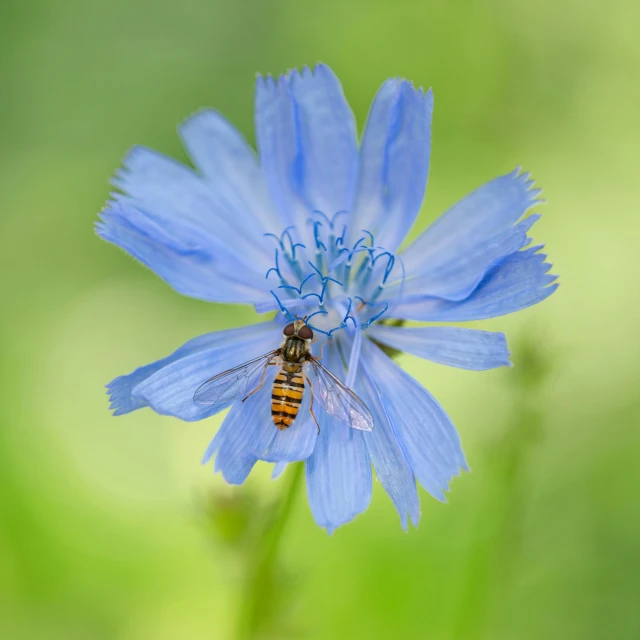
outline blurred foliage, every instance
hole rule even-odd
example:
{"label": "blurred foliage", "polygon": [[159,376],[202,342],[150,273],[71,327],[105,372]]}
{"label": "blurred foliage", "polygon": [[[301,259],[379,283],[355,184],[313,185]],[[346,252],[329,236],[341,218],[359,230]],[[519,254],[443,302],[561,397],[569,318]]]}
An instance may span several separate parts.
{"label": "blurred foliage", "polygon": [[[16,639],[226,639],[234,633],[244,583],[202,521],[203,493],[229,494],[221,479],[197,464],[221,418],[190,425],[146,410],[114,420],[108,413],[102,386],[112,378],[166,354],[195,335],[253,321],[251,309],[210,305],[181,297],[122,252],[94,237],[92,225],[108,194],[107,180],[130,145],[141,143],[185,159],[173,126],[202,106],[216,106],[252,140],[253,75],[323,61],[335,67],[361,127],[373,94],[384,78],[398,74],[435,89],[434,139],[428,196],[414,234],[472,188],[521,164],[534,174],[548,202],[534,231],[535,241],[544,241],[563,286],[541,306],[476,326],[508,333],[515,368],[483,373],[454,370],[402,356],[401,363],[429,387],[458,425],[473,472],[455,480],[446,506],[422,494],[422,523],[405,534],[385,493],[376,485],[370,510],[330,537],[314,525],[305,500],[298,499],[280,545],[283,566],[294,568],[296,581],[286,605],[291,624],[313,638],[427,637],[433,639],[640,638],[637,603],[640,592],[640,510],[635,491],[640,479],[638,324],[640,320],[637,185],[640,46],[637,36],[640,6],[631,0],[614,0],[606,5],[568,0],[460,2],[368,1],[309,3],[279,1],[57,0],[0,3],[0,203],[2,313],[0,317],[0,637]],[[272,482],[265,464],[253,473],[240,499],[270,506],[287,476]],[[291,629],[274,628],[271,637],[291,637]],[[265,587],[262,603],[269,608],[273,595]]]}

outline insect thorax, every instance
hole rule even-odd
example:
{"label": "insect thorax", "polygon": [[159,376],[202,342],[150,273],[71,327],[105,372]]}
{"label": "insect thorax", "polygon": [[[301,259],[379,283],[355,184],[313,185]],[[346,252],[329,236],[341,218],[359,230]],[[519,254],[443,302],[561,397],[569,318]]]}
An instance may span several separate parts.
{"label": "insect thorax", "polygon": [[281,349],[281,356],[284,362],[293,365],[295,364],[297,370],[299,368],[299,364],[307,360],[308,348],[306,341],[296,337],[287,337]]}

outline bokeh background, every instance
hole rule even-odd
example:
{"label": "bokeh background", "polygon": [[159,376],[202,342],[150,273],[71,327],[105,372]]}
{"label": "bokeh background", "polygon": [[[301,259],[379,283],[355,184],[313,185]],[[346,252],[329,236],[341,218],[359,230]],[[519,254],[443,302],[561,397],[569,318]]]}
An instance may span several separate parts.
{"label": "bokeh background", "polygon": [[0,284],[0,637],[15,639],[223,639],[233,637],[243,586],[239,557],[212,536],[205,511],[213,495],[268,504],[282,485],[270,480],[267,465],[253,474],[239,497],[198,461],[220,420],[188,424],[144,410],[118,419],[109,416],[103,385],[112,378],[165,355],[195,335],[253,321],[250,309],[212,305],[181,297],[122,252],[94,237],[92,226],[108,194],[108,181],[128,148],[139,142],[184,159],[174,126],[201,106],[215,106],[253,140],[253,75],[324,61],[338,72],[361,128],[373,93],[385,78],[398,74],[435,89],[433,148],[428,194],[415,232],[471,189],[520,165],[533,173],[547,200],[533,236],[545,244],[562,284],[557,293],[536,308],[475,326],[507,332],[515,368],[479,373],[451,369],[405,357],[401,362],[435,394],[458,426],[473,472],[455,480],[446,506],[423,494],[421,527],[403,533],[393,506],[377,484],[371,509],[330,537],[314,524],[303,492],[298,496],[281,548],[284,594],[263,593],[265,603],[284,597],[285,610],[268,637],[481,639],[546,638],[640,638],[640,417],[638,149],[640,145],[640,4],[627,0],[603,3],[563,0],[301,2],[246,0],[95,0],[8,1],[0,4]]}

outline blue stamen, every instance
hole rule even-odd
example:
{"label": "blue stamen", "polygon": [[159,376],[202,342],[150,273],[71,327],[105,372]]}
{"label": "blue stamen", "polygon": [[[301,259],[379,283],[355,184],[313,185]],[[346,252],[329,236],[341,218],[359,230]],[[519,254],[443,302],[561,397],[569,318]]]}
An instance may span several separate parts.
{"label": "blue stamen", "polygon": [[394,267],[395,263],[395,257],[391,252],[385,251],[377,256],[373,261],[373,265],[381,256],[388,256],[388,260],[383,279],[383,284],[385,283]]}
{"label": "blue stamen", "polygon": [[366,230],[362,230],[362,232],[368,235],[370,239],[371,245],[370,243],[370,247],[373,247],[375,243],[374,242],[374,237],[373,235],[370,231]]}
{"label": "blue stamen", "polygon": [[[279,287],[270,291],[279,309],[290,321],[295,318],[283,302],[312,312],[306,320],[312,329],[330,338],[337,330],[346,329],[350,333],[367,328],[386,313],[393,303],[386,300],[376,302],[383,290],[396,285],[392,273],[396,273],[397,260],[395,255],[381,247],[376,246],[374,233],[362,229],[362,236],[349,248],[344,245],[349,225],[343,223],[339,236],[336,229],[340,216],[348,214],[346,210],[337,211],[330,220],[324,212],[316,210],[308,221],[313,227],[313,245],[305,245],[294,240],[297,234],[293,226],[287,227],[279,236],[269,233],[263,235],[276,239],[275,266],[270,268],[264,276],[268,281],[273,271],[280,279]],[[339,315],[338,325],[331,329],[320,329],[309,324],[310,320],[317,315],[332,314],[336,309]],[[360,317],[370,315],[361,311],[366,307],[372,317],[362,324]],[[378,259],[386,260],[378,267]],[[284,299],[277,297],[286,292]],[[310,269],[306,270],[305,261]]]}
{"label": "blue stamen", "polygon": [[309,320],[316,315],[328,315],[327,311],[323,309],[315,312],[307,316],[305,320],[306,324],[315,332],[319,332],[331,338],[330,332],[320,329],[310,324]]}
{"label": "blue stamen", "polygon": [[307,276],[304,279],[301,283],[300,286],[300,294],[303,287],[306,283],[308,281],[317,274],[313,273],[312,273]]}
{"label": "blue stamen", "polygon": [[281,246],[282,246],[284,252],[284,244],[282,239],[285,235],[289,239],[290,245],[291,256],[294,263],[296,259],[295,256],[295,251],[296,247],[306,248],[304,244],[300,243],[295,243],[290,233],[290,229],[295,229],[295,226],[288,226],[282,233],[280,239]]}
{"label": "blue stamen", "polygon": [[302,295],[302,289],[304,285],[311,278],[316,275],[316,273],[312,273],[305,277],[298,288],[292,285],[286,284],[281,285],[277,288],[286,289],[290,289],[296,291],[300,295]]}
{"label": "blue stamen", "polygon": [[312,211],[312,214],[320,215],[327,223],[331,228],[331,226],[332,222],[325,213],[317,209]]}
{"label": "blue stamen", "polygon": [[362,237],[356,241],[351,250],[351,254],[349,260],[350,263],[353,254],[357,252],[359,244],[365,240],[365,237]]}
{"label": "blue stamen", "polygon": [[271,268],[266,272],[265,279],[268,279],[269,275],[270,275],[271,271],[275,271],[281,280],[281,281],[285,281],[284,280],[280,271],[279,264],[279,253],[277,248],[276,247],[275,254],[275,262],[276,266]]}
{"label": "blue stamen", "polygon": [[296,319],[282,303],[276,294],[272,289],[270,292],[272,294],[281,310],[288,318],[289,320],[294,321]]}
{"label": "blue stamen", "polygon": [[331,228],[333,228],[335,224],[335,220],[341,215],[348,215],[349,211],[345,209],[337,211],[332,217],[331,222]]}
{"label": "blue stamen", "polygon": [[[389,308],[389,303],[384,301],[384,308],[378,313],[371,317],[368,321],[361,325],[361,329],[366,329],[374,322],[387,312]],[[358,300],[361,304],[363,308],[367,306],[371,307],[382,303],[368,302],[359,296],[354,296],[354,299]]]}
{"label": "blue stamen", "polygon": [[321,278],[324,278],[324,276],[321,270],[310,261],[308,261],[308,263]]}
{"label": "blue stamen", "polygon": [[274,238],[282,250],[284,251],[285,249],[281,240],[281,237],[278,237],[276,234],[272,233],[263,233],[264,237],[270,237]]}
{"label": "blue stamen", "polygon": [[[356,274],[354,277],[354,280],[358,280],[362,275],[364,271],[368,268],[370,272],[372,270],[374,258],[373,255],[373,251],[371,248],[367,248],[368,254],[360,265]],[[366,282],[361,283],[361,287],[364,288]],[[366,280],[371,273],[367,273]]]}
{"label": "blue stamen", "polygon": [[324,295],[324,285],[321,294],[319,294],[315,292],[310,292],[301,296],[302,301],[311,297],[317,297],[320,303],[322,304],[323,300],[322,296]]}
{"label": "blue stamen", "polygon": [[278,288],[281,289],[287,289],[295,291],[299,293],[300,294],[301,293],[298,287],[296,287],[292,285],[284,284],[286,285],[279,285]]}
{"label": "blue stamen", "polygon": [[362,329],[366,329],[367,328],[383,315],[385,314],[389,307],[388,301],[383,304],[385,305],[384,309],[377,314],[371,317],[367,322],[362,325]]}
{"label": "blue stamen", "polygon": [[328,315],[328,311],[327,311],[323,309],[315,312],[305,317],[308,325],[308,320],[315,316],[320,314],[323,315]]}
{"label": "blue stamen", "polygon": [[318,249],[322,248],[326,253],[327,249],[327,248],[325,244],[320,240],[318,232],[318,228],[322,226],[322,222],[316,221],[314,223],[314,239],[316,244],[316,248]]}
{"label": "blue stamen", "polygon": [[328,283],[328,279],[324,279],[323,282],[321,292],[320,294],[313,292],[303,295],[301,299],[305,299],[313,296],[318,297],[319,302],[322,307],[324,304],[324,297],[326,289]]}
{"label": "blue stamen", "polygon": [[344,323],[349,316],[350,318],[350,314],[352,307],[352,298],[349,297],[348,300],[348,307],[344,317],[343,322]]}
{"label": "blue stamen", "polygon": [[384,289],[382,285],[378,285],[378,286],[370,297],[370,302],[367,304],[373,305],[377,299]]}

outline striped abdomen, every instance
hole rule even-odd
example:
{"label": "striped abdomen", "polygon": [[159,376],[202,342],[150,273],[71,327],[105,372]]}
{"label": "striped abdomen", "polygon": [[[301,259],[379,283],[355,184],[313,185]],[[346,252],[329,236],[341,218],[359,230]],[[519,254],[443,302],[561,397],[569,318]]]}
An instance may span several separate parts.
{"label": "striped abdomen", "polygon": [[287,429],[294,421],[298,413],[302,401],[304,390],[304,381],[301,370],[294,372],[286,371],[283,367],[276,377],[273,385],[272,396],[272,418],[277,428],[281,430]]}

